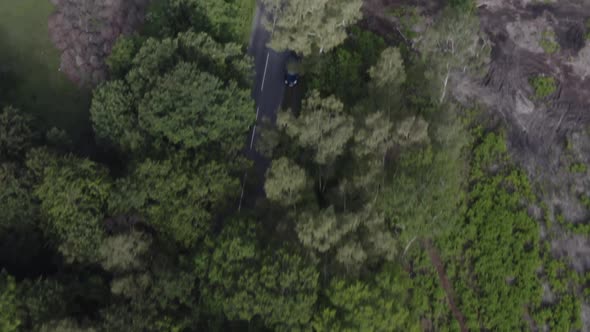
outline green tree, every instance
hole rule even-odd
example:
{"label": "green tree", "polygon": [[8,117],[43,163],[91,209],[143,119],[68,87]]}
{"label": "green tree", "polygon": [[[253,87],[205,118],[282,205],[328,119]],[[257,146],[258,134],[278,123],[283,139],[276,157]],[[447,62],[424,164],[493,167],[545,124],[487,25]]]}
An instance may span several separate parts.
{"label": "green tree", "polygon": [[399,49],[391,47],[387,47],[381,54],[378,61],[374,66],[370,68],[369,73],[372,81],[378,89],[395,89],[405,82],[406,78],[403,62]]}
{"label": "green tree", "polygon": [[104,235],[101,224],[105,217],[107,200],[110,194],[111,186],[106,170],[92,161],[67,156],[56,165],[49,166],[45,170],[43,179],[35,193],[41,201],[41,211],[45,221],[43,225],[44,230],[57,241],[60,251],[68,261],[96,261],[99,247]]}
{"label": "green tree", "polygon": [[421,331],[420,321],[416,312],[412,310],[412,280],[398,266],[386,265],[371,281],[365,282],[361,280],[349,281],[337,278],[332,281],[326,291],[328,303],[315,314],[313,322],[314,330],[319,332],[328,331]]}
{"label": "green tree", "polygon": [[214,216],[224,210],[239,191],[239,183],[227,173],[227,169],[223,165],[213,162],[206,164],[186,161],[182,156],[176,156],[171,159],[160,161],[149,159],[138,165],[131,176],[119,181],[109,203],[109,209],[114,216],[133,212],[137,212],[145,218],[146,222],[156,228],[160,233],[169,237],[182,246],[190,247],[210,231]]}
{"label": "green tree", "polygon": [[279,113],[277,120],[278,126],[285,129],[287,135],[295,139],[303,147],[309,148],[315,151],[314,160],[319,164],[325,165],[333,163],[335,159],[343,153],[346,145],[352,137],[354,128],[352,119],[343,113],[344,105],[334,97],[330,97],[322,99],[317,91],[313,91],[309,97],[304,100],[300,116],[296,118],[288,111],[283,111]]}
{"label": "green tree", "polygon": [[480,34],[478,18],[470,13],[466,13],[459,10],[446,9],[439,20],[426,32],[420,42],[419,47],[423,61],[428,64],[428,69],[425,74],[425,79],[429,82],[432,98],[441,103],[445,100],[452,74],[456,71],[464,72],[468,69],[476,72],[488,63],[490,48]]}
{"label": "green tree", "polygon": [[134,111],[134,101],[127,85],[122,81],[114,80],[116,81],[110,81],[95,90],[90,110],[95,134],[99,142],[104,142],[110,145],[118,146],[122,151],[136,151],[143,147],[145,143],[145,138],[139,127],[138,121]]}
{"label": "green tree", "polygon": [[17,296],[17,285],[13,277],[9,275],[3,270],[0,274],[0,331],[13,332],[19,331],[19,327],[21,324],[21,320],[19,316],[19,308],[18,310],[19,302]]}
{"label": "green tree", "polygon": [[274,29],[273,36],[269,47],[279,51],[290,49],[304,55],[308,55],[317,52],[321,53],[326,52],[342,43],[346,37],[346,27],[355,23],[361,18],[361,10],[362,0],[304,0],[298,1],[264,0],[263,2],[271,15],[266,20],[266,25],[269,30]]}
{"label": "green tree", "polygon": [[243,146],[242,139],[247,136],[249,125],[254,119],[254,106],[250,96],[250,91],[238,88],[235,83],[231,83],[224,87],[219,79],[209,74],[200,72],[195,65],[181,63],[170,72],[162,77],[155,85],[153,90],[146,94],[138,107],[139,124],[153,137],[166,139],[173,144],[179,144],[188,148],[210,149],[212,146],[219,145],[219,150],[229,154],[236,154]]}
{"label": "green tree", "polygon": [[229,319],[251,320],[256,316],[260,317],[265,324],[278,330],[297,330],[303,328],[309,324],[317,297],[319,275],[314,266],[297,254],[288,252],[285,248],[278,250],[260,248],[253,225],[244,221],[227,225],[222,232],[217,241],[216,247],[212,255],[207,275],[207,281],[202,288],[203,296],[212,310],[222,310]]}
{"label": "green tree", "polygon": [[295,164],[287,158],[283,157],[279,159],[272,161],[271,165],[267,173],[266,179],[264,187],[267,198],[280,204],[290,206],[301,200],[304,193],[305,189],[309,188],[309,181],[304,169]]}
{"label": "green tree", "polygon": [[19,111],[19,110],[9,106],[4,108],[0,114],[0,160],[12,159],[20,156],[31,146],[33,138],[33,132],[31,128],[31,118]]}
{"label": "green tree", "polygon": [[113,47],[109,56],[105,61],[109,69],[110,73],[116,77],[123,77],[131,67],[133,58],[139,47],[140,41],[137,37],[131,37],[120,35]]}
{"label": "green tree", "polygon": [[2,234],[10,229],[14,228],[21,229],[34,224],[37,218],[38,208],[34,201],[31,182],[23,173],[16,165],[8,164],[0,164],[0,212],[0,234]]}

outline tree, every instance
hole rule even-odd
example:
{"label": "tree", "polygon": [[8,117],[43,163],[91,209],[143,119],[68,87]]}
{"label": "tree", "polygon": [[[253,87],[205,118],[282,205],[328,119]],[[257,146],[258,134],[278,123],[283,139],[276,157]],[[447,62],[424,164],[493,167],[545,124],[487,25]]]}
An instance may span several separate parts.
{"label": "tree", "polygon": [[219,79],[209,74],[200,72],[195,65],[181,63],[169,73],[160,78],[152,90],[144,96],[138,107],[138,117],[140,126],[146,130],[152,137],[164,139],[175,145],[179,144],[187,148],[211,149],[212,146],[220,145],[217,150],[233,155],[243,147],[243,137],[247,136],[250,124],[254,119],[254,107],[249,90],[241,89],[233,82],[224,87]]}
{"label": "tree", "polygon": [[406,75],[404,69],[403,60],[400,52],[398,48],[388,47],[382,52],[376,65],[370,68],[369,73],[372,81],[378,89],[390,89],[395,91],[398,87],[406,81]]}
{"label": "tree", "polygon": [[90,110],[95,134],[98,140],[118,147],[123,151],[137,151],[145,145],[145,138],[139,127],[138,121],[134,111],[134,101],[128,86],[122,81],[114,80],[116,81],[110,81],[95,90]]}
{"label": "tree", "polygon": [[98,249],[104,235],[101,224],[105,217],[107,200],[110,194],[111,186],[106,170],[92,161],[67,156],[56,165],[49,166],[45,170],[43,180],[35,192],[41,203],[41,211],[45,221],[43,227],[47,234],[51,235],[59,246],[60,251],[68,261],[88,261],[93,262],[97,260]]}
{"label": "tree", "polygon": [[12,107],[9,106],[4,108],[0,114],[0,160],[5,160],[19,157],[31,146],[33,137],[33,132],[31,128],[31,118]]}
{"label": "tree", "polygon": [[105,270],[113,272],[121,272],[137,270],[145,265],[143,259],[151,244],[151,238],[140,232],[133,230],[131,232],[119,234],[106,238],[100,246],[99,253],[101,264]]}
{"label": "tree", "polygon": [[346,145],[352,137],[354,129],[352,119],[343,113],[344,106],[340,101],[333,97],[322,99],[317,91],[313,91],[307,99],[303,101],[302,111],[300,116],[296,118],[287,111],[280,112],[277,119],[277,123],[279,127],[284,128],[288,136],[297,140],[300,145],[315,151],[315,155],[314,159],[318,164],[325,165],[333,163],[335,159],[343,153]]}
{"label": "tree", "polygon": [[138,165],[131,176],[119,181],[109,203],[109,209],[112,215],[119,215],[131,212],[136,212],[143,216],[147,223],[156,228],[160,233],[172,239],[181,246],[190,247],[196,244],[199,239],[209,232],[214,216],[222,211],[230,203],[230,198],[239,193],[239,182],[229,175],[225,166],[214,162],[203,164],[196,162],[188,162],[181,154],[162,161],[153,160],[149,159]]}
{"label": "tree", "polygon": [[280,159],[272,161],[271,165],[267,173],[266,179],[264,187],[267,198],[282,205],[290,206],[298,202],[303,196],[303,191],[309,187],[309,182],[305,170],[300,167],[285,157],[280,158]]}
{"label": "tree", "polygon": [[330,331],[421,331],[419,316],[411,306],[412,302],[411,295],[412,281],[400,268],[387,264],[369,283],[362,280],[349,281],[336,278],[332,280],[326,291],[329,304],[318,311],[314,317],[313,324],[314,330],[319,332]]}
{"label": "tree", "polygon": [[429,68],[425,74],[425,79],[430,82],[431,94],[439,103],[443,102],[447,93],[448,84],[454,71],[460,70],[464,72],[468,69],[472,71],[476,71],[488,63],[490,48],[485,40],[479,34],[479,22],[476,16],[468,12],[450,9],[445,9],[437,23],[424,34],[424,38],[420,42],[419,47],[423,61],[427,63]]}
{"label": "tree", "polygon": [[226,226],[219,237],[209,265],[207,281],[202,287],[203,296],[211,310],[222,310],[229,319],[251,320],[257,315],[267,326],[279,330],[297,330],[306,327],[312,316],[312,310],[317,298],[318,276],[315,266],[295,253],[291,253],[285,248],[278,250],[260,248],[253,225],[244,221],[239,221]]}
{"label": "tree", "polygon": [[264,0],[264,4],[269,10],[269,15],[266,19],[266,25],[269,30],[273,29],[274,33],[270,42],[270,47],[278,51],[290,49],[304,55],[309,55],[315,52],[323,53],[328,51],[343,42],[346,37],[346,27],[355,24],[361,17],[361,10],[362,0],[304,0],[298,1]]}
{"label": "tree", "polygon": [[136,152],[173,146],[185,149],[199,149],[225,157],[234,155],[242,146],[241,139],[245,137],[254,118],[254,108],[250,93],[249,75],[251,70],[250,62],[237,44],[219,44],[206,34],[189,32],[178,35],[175,39],[168,38],[163,40],[147,39],[133,58],[130,70],[124,80],[112,81],[102,86],[95,92],[91,110],[93,124],[99,140],[116,146],[124,152]]}
{"label": "tree", "polygon": [[17,285],[13,277],[9,275],[3,270],[0,274],[0,331],[13,332],[19,331],[19,327],[21,324],[21,320],[19,316],[19,309],[18,311],[19,302],[17,298]]}
{"label": "tree", "polygon": [[20,171],[16,165],[6,164],[0,164],[0,212],[0,235],[8,230],[14,228],[21,229],[31,225],[36,221],[38,208],[34,201],[31,181],[18,172]]}

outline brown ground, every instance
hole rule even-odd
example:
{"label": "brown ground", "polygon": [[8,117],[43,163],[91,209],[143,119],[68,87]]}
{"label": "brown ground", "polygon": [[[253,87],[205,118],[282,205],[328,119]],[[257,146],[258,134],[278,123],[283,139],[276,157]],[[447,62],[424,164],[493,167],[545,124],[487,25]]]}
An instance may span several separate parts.
{"label": "brown ground", "polygon": [[431,260],[431,261],[437,272],[441,286],[444,289],[449,306],[455,318],[459,324],[461,331],[464,332],[468,331],[466,325],[464,316],[458,308],[455,303],[455,297],[453,289],[446,275],[443,263],[441,259],[437,249],[433,247],[433,246],[430,240],[426,240],[423,244],[424,247],[427,251]]}
{"label": "brown ground", "polygon": [[104,80],[107,74],[105,59],[110,53],[112,46],[120,34],[131,34],[138,25],[143,21],[145,10],[150,0],[50,0],[56,7],[56,11],[49,19],[48,24],[50,36],[56,47],[62,52],[60,69],[73,81],[81,86],[93,86]]}

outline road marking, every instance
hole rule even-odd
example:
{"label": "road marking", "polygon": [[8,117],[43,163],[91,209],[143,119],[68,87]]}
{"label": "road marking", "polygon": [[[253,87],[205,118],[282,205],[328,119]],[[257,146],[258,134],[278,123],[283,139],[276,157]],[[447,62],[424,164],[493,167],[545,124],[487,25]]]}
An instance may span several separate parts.
{"label": "road marking", "polygon": [[257,107],[256,114],[256,121],[258,121],[259,113],[259,107]]}
{"label": "road marking", "polygon": [[247,173],[245,171],[242,183],[242,188],[239,202],[238,211],[239,212],[240,212],[242,204],[243,196],[244,196],[244,192],[246,177]]}
{"label": "road marking", "polygon": [[252,132],[251,142],[250,145],[250,149],[252,150],[254,139],[255,134],[256,130],[256,126],[255,124]]}
{"label": "road marking", "polygon": [[261,91],[263,91],[265,80],[266,75],[267,71],[268,64],[270,53],[269,51],[267,54],[265,67],[263,76],[263,80],[261,86]]}

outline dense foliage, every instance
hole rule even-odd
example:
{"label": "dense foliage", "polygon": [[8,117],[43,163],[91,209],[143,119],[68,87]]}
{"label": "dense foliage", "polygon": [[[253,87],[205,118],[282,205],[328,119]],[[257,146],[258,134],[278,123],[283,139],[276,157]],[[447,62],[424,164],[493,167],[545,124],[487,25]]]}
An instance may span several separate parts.
{"label": "dense foliage", "polygon": [[[415,46],[393,43],[359,25],[361,1],[311,0],[286,2],[267,0],[266,26],[276,28],[270,46],[277,49],[291,49],[305,56],[302,62],[301,106],[277,110],[277,123],[258,121],[260,137],[254,146],[263,157],[248,161],[243,152],[257,111],[251,96],[253,65],[245,46],[254,2],[227,0],[154,0],[143,31],[119,39],[107,61],[111,78],[94,90],[89,114],[97,146],[90,152],[79,142],[72,142],[63,130],[42,131],[28,111],[6,106],[0,113],[0,331],[10,331],[453,331],[462,330],[517,331],[547,327],[554,331],[580,330],[580,295],[589,281],[569,269],[566,262],[554,258],[540,236],[540,224],[527,213],[538,201],[525,173],[512,163],[502,130],[489,125],[493,122],[453,101],[448,78],[455,72],[479,73],[488,61],[488,47],[478,33],[473,1],[451,0]],[[241,192],[250,184],[261,193],[243,205]]]}

